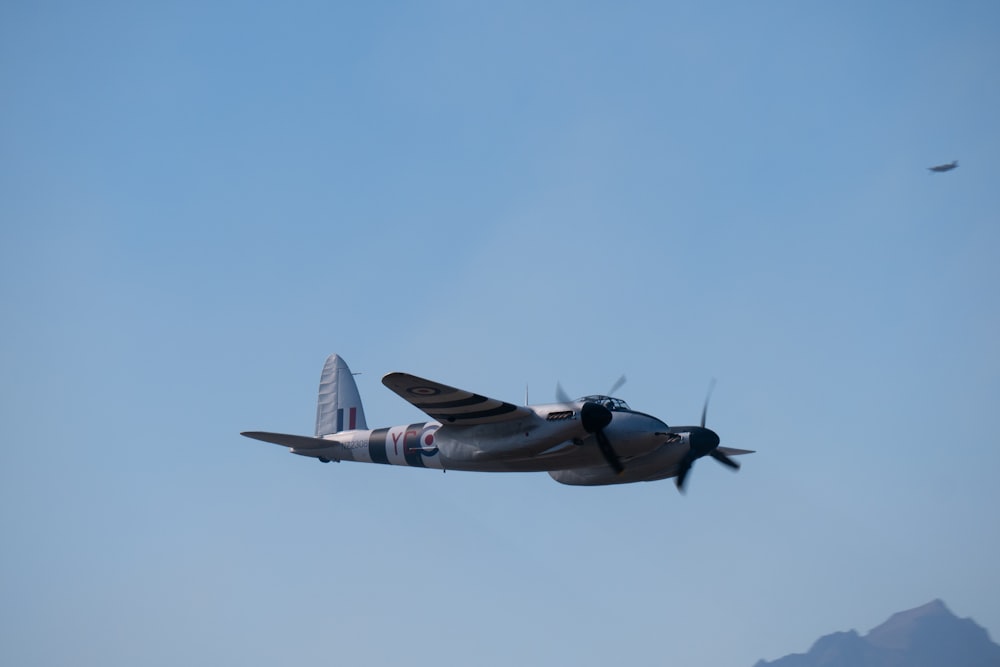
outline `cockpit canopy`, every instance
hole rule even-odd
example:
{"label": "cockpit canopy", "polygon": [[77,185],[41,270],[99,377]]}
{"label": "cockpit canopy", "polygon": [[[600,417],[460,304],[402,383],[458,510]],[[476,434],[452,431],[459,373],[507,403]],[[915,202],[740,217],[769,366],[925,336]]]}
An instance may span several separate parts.
{"label": "cockpit canopy", "polygon": [[582,402],[590,402],[599,404],[611,411],[631,411],[630,407],[624,400],[612,397],[601,395],[591,395],[577,399]]}

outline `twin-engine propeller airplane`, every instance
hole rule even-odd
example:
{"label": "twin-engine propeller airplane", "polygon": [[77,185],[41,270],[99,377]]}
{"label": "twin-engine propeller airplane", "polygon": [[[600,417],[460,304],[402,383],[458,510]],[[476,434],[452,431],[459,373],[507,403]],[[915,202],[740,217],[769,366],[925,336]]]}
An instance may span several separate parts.
{"label": "twin-engine propeller airplane", "polygon": [[519,406],[400,372],[385,374],[382,383],[435,421],[368,430],[356,382],[347,364],[336,354],[325,361],[320,383],[315,437],[255,431],[241,433],[247,437],[288,447],[292,453],[312,457],[324,462],[343,460],[448,470],[496,472],[547,472],[558,482],[570,485],[605,485],[674,478],[681,491],[695,461],[706,455],[733,469],[740,467],[731,457],[754,452],[720,446],[719,436],[705,425],[708,401],[707,397],[699,426],[669,426],[656,417],[632,410],[623,400],[599,394],[571,400],[560,390],[557,404]]}

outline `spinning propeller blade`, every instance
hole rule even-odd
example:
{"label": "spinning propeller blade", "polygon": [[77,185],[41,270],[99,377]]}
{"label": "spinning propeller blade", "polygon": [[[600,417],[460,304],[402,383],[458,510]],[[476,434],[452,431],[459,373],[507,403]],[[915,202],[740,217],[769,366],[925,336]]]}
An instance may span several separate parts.
{"label": "spinning propeller blade", "polygon": [[609,466],[618,476],[624,472],[624,466],[621,461],[604,432],[601,430],[595,433],[599,448],[602,454]]}
{"label": "spinning propeller blade", "polygon": [[710,451],[710,456],[719,462],[735,470],[740,470],[740,464],[725,454],[717,450]]}
{"label": "spinning propeller blade", "polygon": [[[562,386],[558,381],[557,384],[555,394],[558,402],[565,403],[573,402]],[[606,395],[613,396],[627,381],[627,377],[623,374],[615,382],[607,392]]]}
{"label": "spinning propeller blade", "polygon": [[612,396],[626,383],[627,379],[624,373],[612,386],[607,392],[607,396]]}
{"label": "spinning propeller blade", "polygon": [[680,465],[679,471],[675,479],[675,483],[679,491],[683,492],[686,478],[693,464],[693,459],[687,456],[685,456]]}
{"label": "spinning propeller blade", "polygon": [[716,380],[713,378],[710,382],[705,401],[703,406],[703,410],[701,420],[701,427],[705,428],[708,407],[710,399],[716,383]]}

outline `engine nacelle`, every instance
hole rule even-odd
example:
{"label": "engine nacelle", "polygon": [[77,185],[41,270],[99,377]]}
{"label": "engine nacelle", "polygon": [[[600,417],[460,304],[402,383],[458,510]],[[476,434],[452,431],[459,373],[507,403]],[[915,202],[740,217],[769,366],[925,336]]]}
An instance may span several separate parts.
{"label": "engine nacelle", "polygon": [[660,480],[674,475],[678,469],[678,464],[687,452],[687,445],[677,441],[661,444],[654,452],[625,461],[625,469],[621,474],[617,474],[606,465],[551,471],[550,476],[557,482],[568,485],[585,486],[607,485]]}

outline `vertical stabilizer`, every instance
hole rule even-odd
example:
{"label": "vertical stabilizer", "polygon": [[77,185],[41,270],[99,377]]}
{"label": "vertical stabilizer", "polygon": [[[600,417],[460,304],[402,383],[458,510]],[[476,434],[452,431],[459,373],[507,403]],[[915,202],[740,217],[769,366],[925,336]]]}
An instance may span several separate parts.
{"label": "vertical stabilizer", "polygon": [[367,430],[363,409],[359,392],[352,373],[344,361],[334,353],[327,358],[322,372],[319,392],[315,435],[319,437],[347,430]]}

